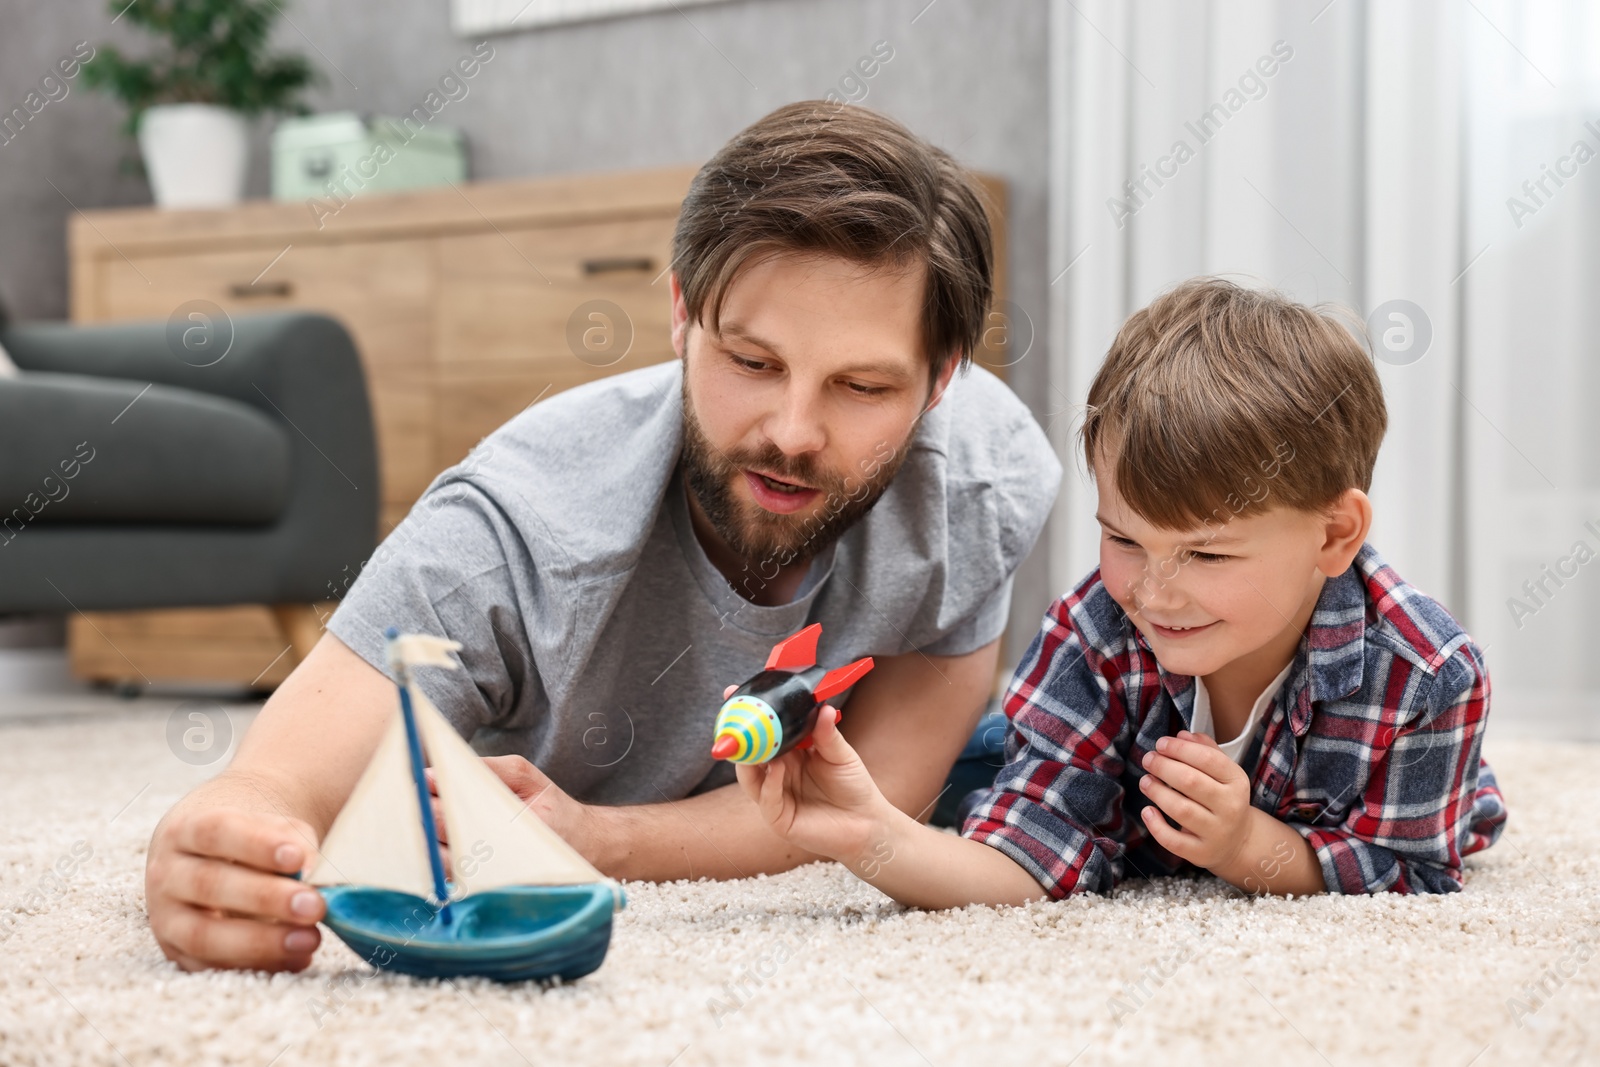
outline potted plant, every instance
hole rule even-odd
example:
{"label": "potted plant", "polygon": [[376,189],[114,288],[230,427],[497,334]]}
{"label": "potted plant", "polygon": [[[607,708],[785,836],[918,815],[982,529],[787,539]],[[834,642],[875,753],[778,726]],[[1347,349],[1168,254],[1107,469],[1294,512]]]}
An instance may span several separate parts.
{"label": "potted plant", "polygon": [[267,112],[306,114],[310,110],[296,98],[301,89],[320,80],[303,56],[266,52],[266,42],[280,9],[275,0],[143,0],[131,5],[124,0],[109,0],[107,8],[163,40],[160,48],[145,58],[127,58],[113,46],[105,46],[84,69],[85,82],[120,99],[130,109],[123,132],[136,137],[156,202],[163,207],[223,206],[242,199],[248,150],[247,121]]}

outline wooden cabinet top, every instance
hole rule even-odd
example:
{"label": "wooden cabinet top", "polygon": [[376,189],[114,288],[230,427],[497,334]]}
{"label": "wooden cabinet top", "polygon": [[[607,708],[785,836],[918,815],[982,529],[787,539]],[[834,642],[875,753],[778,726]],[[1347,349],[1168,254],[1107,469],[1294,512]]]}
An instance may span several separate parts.
{"label": "wooden cabinet top", "polygon": [[332,198],[322,199],[323,212],[306,201],[253,200],[219,209],[169,210],[146,206],[89,210],[69,216],[68,245],[72,258],[175,252],[200,245],[219,246],[281,242],[331,243],[479,231],[492,226],[527,227],[602,218],[612,219],[677,213],[698,166],[686,166],[481,182],[353,197],[341,204]]}

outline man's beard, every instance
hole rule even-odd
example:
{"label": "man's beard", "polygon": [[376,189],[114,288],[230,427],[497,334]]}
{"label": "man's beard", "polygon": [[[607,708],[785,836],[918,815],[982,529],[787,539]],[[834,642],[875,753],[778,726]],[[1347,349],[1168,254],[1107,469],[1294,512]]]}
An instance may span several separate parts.
{"label": "man's beard", "polygon": [[[809,560],[840,537],[872,508],[892,481],[909,453],[909,444],[922,420],[920,414],[900,448],[881,442],[872,458],[862,460],[858,471],[844,476],[820,468],[812,455],[789,457],[770,441],[762,448],[718,450],[706,437],[695,412],[685,383],[683,391],[683,435],[682,466],[684,479],[715,531],[735,554],[749,562],[782,566]],[[735,479],[744,478],[744,469],[756,469],[821,491],[813,507],[786,516],[740,500],[734,489]]]}

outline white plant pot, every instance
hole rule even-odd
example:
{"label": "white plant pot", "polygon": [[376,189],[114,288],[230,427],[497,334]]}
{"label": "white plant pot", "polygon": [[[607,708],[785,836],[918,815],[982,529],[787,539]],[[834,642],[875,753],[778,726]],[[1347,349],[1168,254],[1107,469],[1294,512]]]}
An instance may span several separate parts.
{"label": "white plant pot", "polygon": [[247,126],[243,115],[231,109],[201,102],[151,106],[143,113],[138,128],[138,141],[156,203],[163,208],[217,207],[235,204],[242,200],[248,154]]}

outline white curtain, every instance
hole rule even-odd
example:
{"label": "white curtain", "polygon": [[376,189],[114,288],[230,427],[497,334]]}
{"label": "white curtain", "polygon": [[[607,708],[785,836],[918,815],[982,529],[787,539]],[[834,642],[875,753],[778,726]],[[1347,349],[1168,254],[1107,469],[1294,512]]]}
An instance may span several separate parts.
{"label": "white curtain", "polygon": [[[1518,231],[1507,218],[1506,195],[1583,134],[1583,86],[1593,86],[1600,60],[1590,15],[1576,3],[1535,16],[1516,3],[1223,0],[1051,0],[1050,434],[1072,464],[1052,526],[1051,583],[1066,590],[1098,560],[1093,491],[1073,445],[1087,387],[1120,321],[1163,289],[1193,274],[1219,273],[1262,281],[1303,301],[1343,303],[1392,339],[1378,364],[1391,420],[1371,491],[1377,517],[1370,539],[1408,581],[1443,602],[1488,649],[1500,728],[1519,733],[1559,713],[1571,733],[1599,687],[1580,667],[1588,621],[1600,604],[1600,557],[1515,630],[1504,601],[1546,561],[1555,567],[1594,519],[1590,542],[1600,555],[1593,422],[1583,412],[1600,379],[1585,363],[1585,283],[1595,271],[1587,240],[1600,213],[1600,159]],[[1518,54],[1544,48],[1560,54],[1540,63],[1551,85]]]}
{"label": "white curtain", "polygon": [[1590,668],[1600,594],[1600,441],[1595,404],[1600,392],[1595,335],[1600,233],[1600,9],[1580,2],[1513,3],[1476,0],[1479,11],[1469,13],[1464,57],[1473,75],[1464,84],[1468,124],[1466,246],[1481,257],[1465,277],[1466,408],[1463,457],[1467,478],[1468,611],[1475,636],[1485,643],[1495,688],[1495,714],[1549,734],[1595,739],[1600,679]]}

